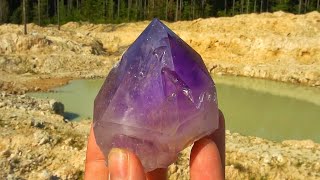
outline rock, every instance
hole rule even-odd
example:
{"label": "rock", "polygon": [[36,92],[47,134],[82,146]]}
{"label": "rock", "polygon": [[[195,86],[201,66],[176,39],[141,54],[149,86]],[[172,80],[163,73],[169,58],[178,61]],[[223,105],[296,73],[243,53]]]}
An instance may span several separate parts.
{"label": "rock", "polygon": [[51,111],[52,111],[57,114],[62,115],[64,114],[64,105],[62,103],[52,99],[52,100],[49,101],[50,105],[50,107]]}
{"label": "rock", "polygon": [[282,144],[287,145],[293,146],[294,147],[307,148],[311,149],[315,147],[316,145],[316,143],[311,140],[301,140],[303,141],[299,140],[301,141],[297,140],[286,140],[282,142]]}
{"label": "rock", "polygon": [[305,78],[309,80],[315,80],[320,78],[320,73],[314,72],[306,72],[305,74]]}
{"label": "rock", "polygon": [[55,180],[52,178],[54,178],[51,172],[47,171],[48,170],[43,170],[39,175],[39,179],[42,180]]}
{"label": "rock", "polygon": [[39,145],[43,145],[51,141],[49,140],[51,139],[49,135],[46,131],[37,131],[33,134],[36,144]]}
{"label": "rock", "polygon": [[16,178],[13,174],[9,174],[6,178],[6,180],[18,180],[20,178]]}
{"label": "rock", "polygon": [[2,91],[4,92],[1,92],[1,96],[4,97],[6,97],[7,93],[6,95],[6,92]]}
{"label": "rock", "polygon": [[4,102],[0,102],[0,108],[1,108],[7,105],[6,104],[5,102]]}
{"label": "rock", "polygon": [[45,127],[44,122],[40,120],[32,119],[30,123],[31,126],[42,129]]}
{"label": "rock", "polygon": [[243,68],[243,74],[246,76],[250,76],[250,74],[251,74],[253,70],[251,66],[247,65]]}
{"label": "rock", "polygon": [[9,149],[8,149],[6,150],[5,150],[2,152],[1,153],[2,156],[6,158],[10,157],[11,153]]}

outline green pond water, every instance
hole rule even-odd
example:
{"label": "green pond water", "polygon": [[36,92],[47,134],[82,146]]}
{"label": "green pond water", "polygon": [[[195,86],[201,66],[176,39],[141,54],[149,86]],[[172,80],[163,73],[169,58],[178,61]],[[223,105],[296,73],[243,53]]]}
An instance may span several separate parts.
{"label": "green pond water", "polygon": [[[272,140],[279,141],[287,139],[295,139],[299,140],[306,139],[310,139],[320,143],[320,88],[307,87],[265,80],[245,78],[243,77],[213,77],[216,83],[218,96],[219,108],[223,111],[225,116],[227,129],[241,134],[261,137]],[[41,98],[52,98],[62,102],[65,106],[66,118],[76,120],[92,118],[93,106],[93,101],[101,86],[104,80],[100,79],[97,80],[76,80],[72,81],[67,85],[54,89],[53,92],[45,93],[29,93],[30,96]]]}

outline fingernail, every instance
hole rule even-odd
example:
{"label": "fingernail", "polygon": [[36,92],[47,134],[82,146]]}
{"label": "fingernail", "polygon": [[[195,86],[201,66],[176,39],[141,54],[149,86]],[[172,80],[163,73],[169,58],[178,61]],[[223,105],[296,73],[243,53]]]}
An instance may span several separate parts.
{"label": "fingernail", "polygon": [[127,179],[128,175],[128,154],[124,150],[117,148],[112,148],[108,156],[108,162],[109,174],[110,180],[118,180]]}

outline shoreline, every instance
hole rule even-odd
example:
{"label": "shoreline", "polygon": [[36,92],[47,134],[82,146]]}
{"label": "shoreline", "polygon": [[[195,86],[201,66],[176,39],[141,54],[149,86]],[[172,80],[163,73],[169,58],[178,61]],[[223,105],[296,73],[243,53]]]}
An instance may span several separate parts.
{"label": "shoreline", "polygon": [[[320,19],[320,12],[311,12],[304,15],[297,15],[281,12],[243,15],[233,17],[201,19],[171,23],[165,23],[201,55],[211,75],[227,75],[259,78],[320,88],[320,52],[320,31],[318,23]],[[59,81],[64,78],[75,79],[105,77],[114,64],[118,61],[122,54],[137,37],[148,24],[148,22],[126,23],[121,25],[80,23],[72,22],[62,25],[60,31],[53,27],[40,27],[34,24],[28,24],[29,35],[22,35],[22,26],[11,24],[0,25],[0,90],[7,90],[1,86],[12,87],[16,91],[31,91],[41,89],[32,83],[39,78],[53,78]],[[51,88],[61,83],[55,83]],[[42,87],[46,91],[49,87]],[[38,86],[43,86],[40,81]]]}
{"label": "shoreline", "polygon": [[[11,74],[5,73],[0,71],[0,75],[6,78],[0,78],[0,90],[3,91],[14,94],[24,94],[28,92],[49,92],[53,89],[67,85],[71,81],[75,80],[98,79],[103,79],[107,77],[108,72],[104,75],[99,74],[95,75],[89,74],[91,75],[75,76],[70,76],[52,77],[55,75],[36,75],[38,74],[30,75],[23,75]],[[301,83],[291,79],[291,80],[286,79],[284,82],[283,79],[272,79],[264,77],[259,77],[247,75],[241,75],[241,73],[245,73],[245,71],[237,73],[224,72],[225,70],[213,72],[213,70],[210,71],[211,76],[215,81],[214,77],[230,77],[249,78],[255,80],[264,80],[277,83],[283,83],[286,85],[294,85],[302,87],[300,88],[307,87],[317,88],[320,92],[320,77],[318,82],[311,84]],[[231,85],[234,83],[228,82],[226,83]]]}

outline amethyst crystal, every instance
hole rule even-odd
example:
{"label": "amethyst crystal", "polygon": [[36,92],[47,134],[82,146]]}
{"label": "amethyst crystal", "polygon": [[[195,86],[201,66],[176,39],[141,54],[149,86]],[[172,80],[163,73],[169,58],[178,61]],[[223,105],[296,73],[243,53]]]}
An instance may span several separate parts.
{"label": "amethyst crystal", "polygon": [[98,145],[106,157],[112,147],[126,148],[135,153],[140,159],[146,171],[166,167],[175,161],[178,153],[193,142],[213,132],[218,126],[218,112],[215,86],[199,54],[189,46],[159,20],[155,18],[123,55],[120,63],[111,70],[95,100],[94,107],[94,122],[93,126],[96,139]]}

